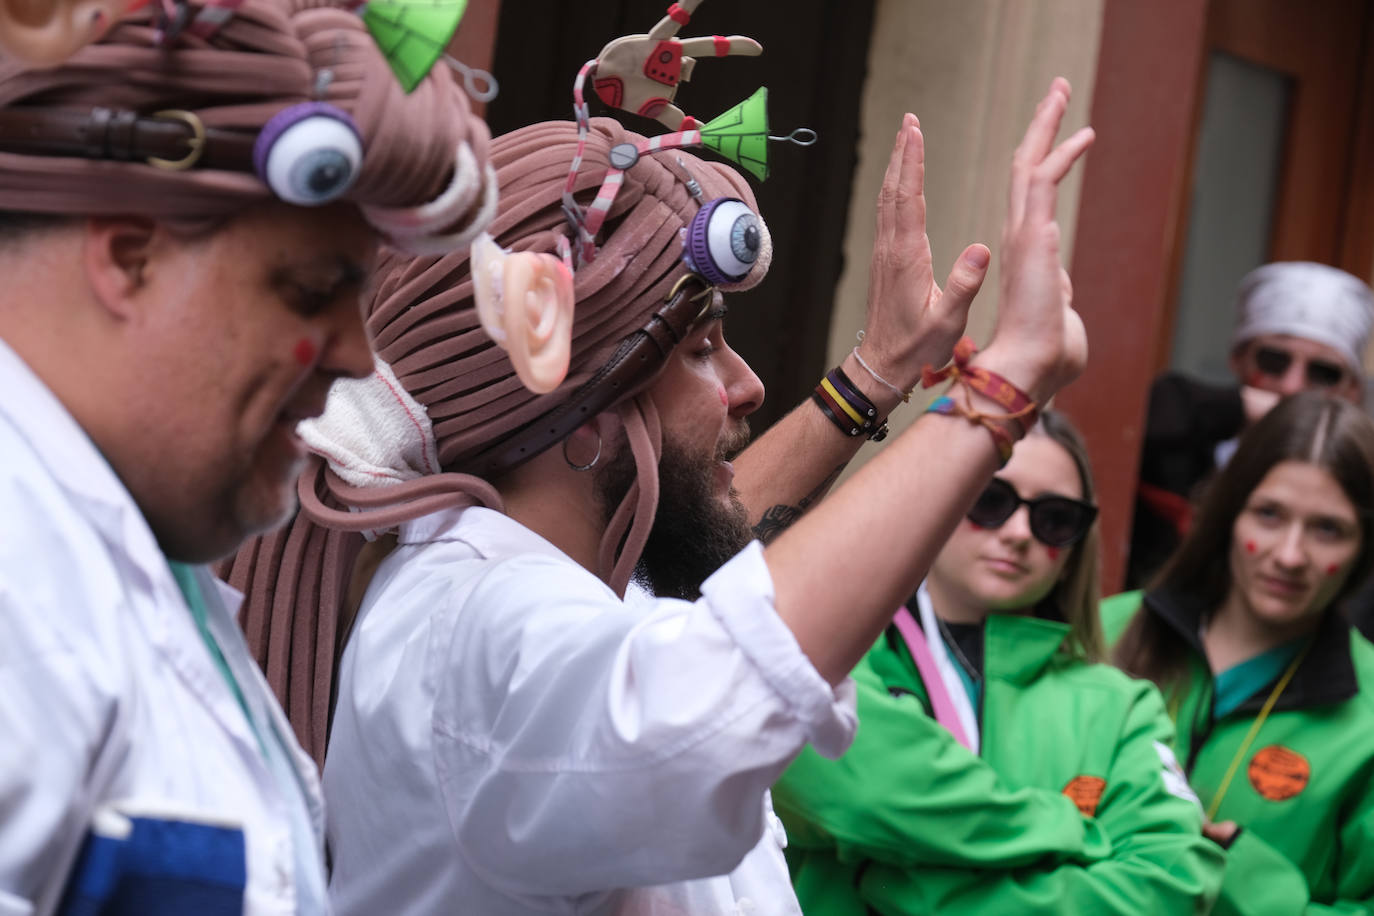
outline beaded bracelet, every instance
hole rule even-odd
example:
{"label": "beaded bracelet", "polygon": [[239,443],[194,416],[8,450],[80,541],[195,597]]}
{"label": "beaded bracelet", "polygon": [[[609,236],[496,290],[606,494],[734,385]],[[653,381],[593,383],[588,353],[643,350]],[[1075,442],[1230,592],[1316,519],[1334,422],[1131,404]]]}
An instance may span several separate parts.
{"label": "beaded bracelet", "polygon": [[852,438],[865,433],[870,441],[881,441],[887,436],[888,427],[885,419],[878,418],[878,410],[844,372],[839,366],[826,373],[813,391],[812,399],[820,408],[826,417],[845,435]]}

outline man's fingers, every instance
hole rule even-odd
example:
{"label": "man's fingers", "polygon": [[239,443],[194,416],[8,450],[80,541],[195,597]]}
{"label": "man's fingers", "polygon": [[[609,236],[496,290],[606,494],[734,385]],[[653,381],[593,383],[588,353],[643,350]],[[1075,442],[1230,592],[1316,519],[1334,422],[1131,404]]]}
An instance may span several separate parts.
{"label": "man's fingers", "polygon": [[875,245],[880,245],[891,242],[895,229],[895,218],[894,207],[901,178],[902,164],[909,135],[908,124],[909,115],[904,118],[903,124],[896,137],[880,191],[877,208],[877,229]]}
{"label": "man's fingers", "polygon": [[1040,170],[1056,183],[1062,180],[1077,160],[1095,140],[1095,131],[1090,127],[1085,126],[1077,131],[1050,153],[1040,166]]}
{"label": "man's fingers", "polygon": [[1023,138],[1013,156],[1009,194],[1009,224],[1018,226],[1024,215],[1026,198],[1031,177],[1036,168],[1049,152],[1062,121],[1069,97],[1069,85],[1063,78],[1056,78],[1052,83],[1048,93],[1039,103]]}
{"label": "man's fingers", "polygon": [[991,257],[989,249],[981,244],[974,244],[965,249],[951,270],[945,285],[943,294],[940,300],[940,310],[946,316],[958,316],[961,323],[966,321],[968,312],[987,275]]}
{"label": "man's fingers", "polygon": [[1067,108],[1070,94],[1068,84],[1063,78],[1055,78],[1047,94],[1039,104],[1023,139],[1022,146],[1026,161],[1033,166],[1037,164],[1049,153],[1061,125],[1063,116]]}
{"label": "man's fingers", "polygon": [[1072,167],[1093,142],[1095,134],[1091,127],[1083,127],[1052,152],[1036,171],[1031,181],[1026,203],[1025,218],[1043,222],[1054,220],[1059,184]]}
{"label": "man's fingers", "polygon": [[923,136],[912,117],[904,127],[904,132],[907,136],[903,151],[897,198],[894,200],[896,237],[898,244],[905,245],[915,244],[915,240],[926,233],[926,206],[923,194],[924,176],[924,157]]}

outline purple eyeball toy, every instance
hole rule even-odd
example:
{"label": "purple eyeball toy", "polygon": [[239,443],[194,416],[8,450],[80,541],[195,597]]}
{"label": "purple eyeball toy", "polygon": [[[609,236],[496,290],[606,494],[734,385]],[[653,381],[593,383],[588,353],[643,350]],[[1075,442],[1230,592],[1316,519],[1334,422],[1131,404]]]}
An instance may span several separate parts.
{"label": "purple eyeball toy", "polygon": [[763,233],[758,216],[741,200],[734,198],[719,198],[711,201],[699,210],[688,228],[686,246],[688,266],[712,285],[738,282],[748,275],[758,259],[763,242]]}
{"label": "purple eyeball toy", "polygon": [[360,170],[363,154],[361,137],[351,117],[341,109],[323,102],[309,102],[295,105],[281,111],[266,123],[255,141],[253,155],[255,170],[277,197],[286,202],[302,206],[320,206],[342,197],[352,185]]}

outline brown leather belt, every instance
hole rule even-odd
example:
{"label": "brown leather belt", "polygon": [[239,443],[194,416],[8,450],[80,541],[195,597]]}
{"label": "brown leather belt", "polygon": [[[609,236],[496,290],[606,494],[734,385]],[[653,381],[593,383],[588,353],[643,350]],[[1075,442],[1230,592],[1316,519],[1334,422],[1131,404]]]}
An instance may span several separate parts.
{"label": "brown leather belt", "polygon": [[578,427],[634,391],[661,367],[674,348],[690,331],[693,325],[711,309],[714,288],[696,273],[687,273],[676,283],[665,302],[644,327],[625,337],[610,359],[565,402],[462,464],[459,470],[488,479],[496,477],[531,459],[567,437]]}
{"label": "brown leather belt", "polygon": [[258,132],[205,128],[195,113],[178,110],[165,111],[144,115],[133,111],[94,107],[90,109],[34,109],[20,107],[0,109],[0,152],[146,162],[165,169],[178,170],[194,167],[253,172],[253,148]]}

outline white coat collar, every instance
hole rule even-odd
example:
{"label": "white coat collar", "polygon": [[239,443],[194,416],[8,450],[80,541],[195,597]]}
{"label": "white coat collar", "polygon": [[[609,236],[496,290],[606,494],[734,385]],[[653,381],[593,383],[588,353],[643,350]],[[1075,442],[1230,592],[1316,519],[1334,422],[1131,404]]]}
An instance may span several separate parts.
{"label": "white coat collar", "polygon": [[403,545],[447,541],[458,541],[468,544],[483,558],[499,558],[527,554],[539,554],[577,565],[570,557],[551,542],[505,514],[479,506],[438,511],[401,525],[399,531],[399,543]]}

